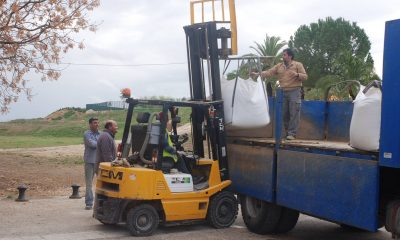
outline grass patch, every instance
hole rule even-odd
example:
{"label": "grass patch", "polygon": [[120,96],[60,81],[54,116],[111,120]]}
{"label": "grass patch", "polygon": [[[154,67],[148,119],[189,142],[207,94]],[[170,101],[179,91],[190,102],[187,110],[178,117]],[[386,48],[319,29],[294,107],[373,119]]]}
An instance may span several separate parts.
{"label": "grass patch", "polygon": [[64,114],[64,118],[69,118],[75,115],[75,111],[71,110],[70,110]]}
{"label": "grass patch", "polygon": [[52,159],[52,161],[59,165],[65,165],[69,166],[78,165],[82,165],[84,164],[84,160],[82,158],[72,157],[64,157],[66,158]]}
{"label": "grass patch", "polygon": [[67,137],[45,137],[23,136],[0,136],[0,144],[1,148],[30,148],[39,147],[60,146],[71,145],[82,144],[83,140],[82,137],[77,138]]}
{"label": "grass patch", "polygon": [[[118,124],[119,130],[116,136],[116,140],[121,140],[124,128],[127,110],[117,110],[103,111],[87,114],[79,109],[70,108],[61,116],[55,117],[52,121],[43,118],[33,119],[21,119],[0,123],[0,148],[18,148],[41,147],[83,144],[83,134],[88,128],[88,119],[92,117],[98,118],[100,122],[99,130],[103,130],[106,120],[111,119],[115,120]],[[152,113],[161,111],[161,106],[138,105],[135,109],[132,121],[132,125],[136,124],[136,117],[138,112],[148,112]],[[181,116],[181,125],[190,121],[190,116],[191,108],[185,107],[179,108],[179,116]]]}

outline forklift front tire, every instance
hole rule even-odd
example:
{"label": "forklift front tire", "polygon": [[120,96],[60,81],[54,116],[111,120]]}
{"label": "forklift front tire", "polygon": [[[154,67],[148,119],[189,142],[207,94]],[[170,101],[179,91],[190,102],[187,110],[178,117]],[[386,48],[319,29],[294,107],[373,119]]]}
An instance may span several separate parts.
{"label": "forklift front tire", "polygon": [[227,191],[223,191],[218,193],[210,199],[208,210],[207,217],[208,222],[215,228],[219,229],[220,228],[226,228],[231,226],[235,222],[238,212],[238,202],[236,198],[233,193]]}
{"label": "forklift front tire", "polygon": [[133,236],[148,236],[152,235],[157,228],[159,223],[159,216],[156,210],[152,205],[146,204],[142,204],[132,208],[128,211],[127,218],[127,227],[130,232]]}

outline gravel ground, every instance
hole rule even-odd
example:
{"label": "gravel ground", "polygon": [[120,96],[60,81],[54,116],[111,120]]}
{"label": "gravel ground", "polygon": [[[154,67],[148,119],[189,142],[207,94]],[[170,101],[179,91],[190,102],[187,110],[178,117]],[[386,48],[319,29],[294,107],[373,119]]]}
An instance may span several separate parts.
{"label": "gravel ground", "polygon": [[[34,199],[24,203],[17,202],[7,199],[0,200],[0,240],[22,240],[20,239],[61,240],[72,239],[77,240],[100,239],[143,239],[130,236],[124,225],[110,226],[104,226],[96,220],[92,218],[92,211],[84,210],[84,199],[70,199],[64,196],[44,199]],[[200,224],[188,226],[166,227],[160,227],[151,238],[146,239],[200,240],[229,239],[235,240],[250,239],[259,240],[257,239],[268,240],[278,239],[287,240],[315,240],[319,239],[328,240],[387,240],[391,239],[390,234],[382,229],[376,233],[347,231],[334,224],[303,215],[302,214],[295,229],[288,234],[280,235],[268,235],[262,236],[249,232],[244,225],[240,213],[238,218],[232,227],[227,229],[214,229],[205,224]]]}

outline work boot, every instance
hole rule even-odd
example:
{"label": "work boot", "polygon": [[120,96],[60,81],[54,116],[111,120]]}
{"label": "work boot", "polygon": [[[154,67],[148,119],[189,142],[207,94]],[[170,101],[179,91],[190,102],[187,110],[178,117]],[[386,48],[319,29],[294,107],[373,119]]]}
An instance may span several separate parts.
{"label": "work boot", "polygon": [[293,137],[295,136],[289,135],[285,138],[288,140],[294,140],[297,138]]}

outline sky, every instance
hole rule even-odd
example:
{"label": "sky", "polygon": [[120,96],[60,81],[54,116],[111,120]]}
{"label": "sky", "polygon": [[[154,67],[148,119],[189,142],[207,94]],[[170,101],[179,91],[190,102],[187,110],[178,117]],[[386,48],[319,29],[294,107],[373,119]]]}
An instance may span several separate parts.
{"label": "sky", "polygon": [[[84,31],[79,33],[75,38],[84,41],[85,46],[83,50],[76,49],[67,53],[62,60],[63,63],[83,64],[100,64],[98,65],[62,65],[63,71],[59,80],[42,82],[39,75],[30,74],[28,87],[32,88],[34,98],[29,102],[23,94],[17,103],[11,104],[9,113],[0,116],[0,122],[16,119],[45,117],[52,112],[64,107],[84,107],[89,103],[120,100],[120,89],[127,87],[131,88],[133,97],[137,98],[151,96],[189,97],[189,86],[184,26],[190,24],[189,0],[101,0],[101,6],[91,13],[90,19],[100,24],[97,32]],[[250,48],[255,42],[262,42],[266,33],[270,36],[278,36],[287,42],[300,25],[306,25],[329,16],[335,18],[342,17],[364,29],[371,43],[371,53],[375,62],[375,70],[382,77],[382,71],[384,36],[384,27],[386,21],[400,18],[398,0],[340,0],[332,1],[312,0],[304,1],[288,0],[284,1],[260,0],[235,0],[236,10],[239,56],[252,52]],[[130,65],[128,66],[103,66],[108,65]],[[145,65],[147,64],[166,64],[164,65]]]}

